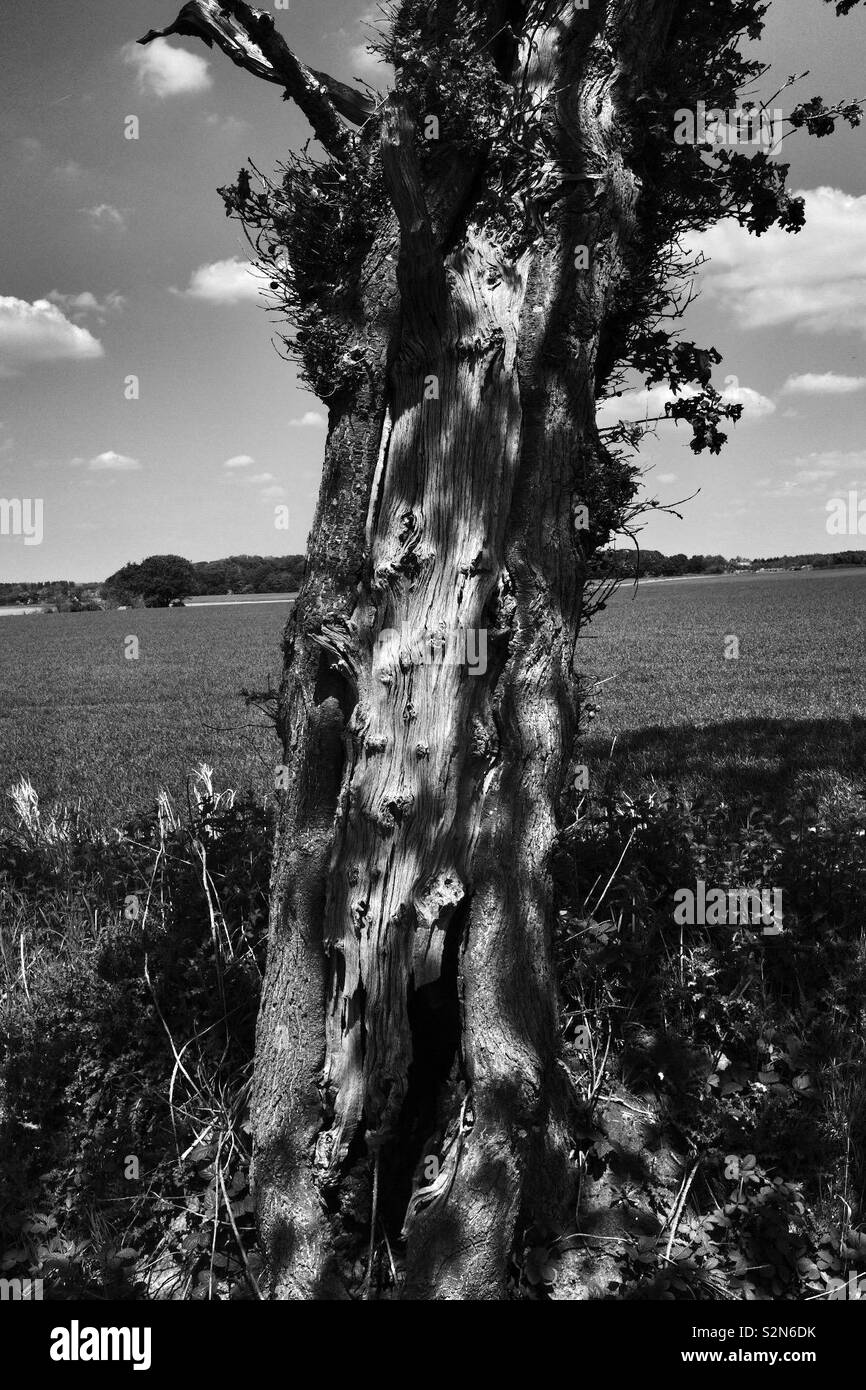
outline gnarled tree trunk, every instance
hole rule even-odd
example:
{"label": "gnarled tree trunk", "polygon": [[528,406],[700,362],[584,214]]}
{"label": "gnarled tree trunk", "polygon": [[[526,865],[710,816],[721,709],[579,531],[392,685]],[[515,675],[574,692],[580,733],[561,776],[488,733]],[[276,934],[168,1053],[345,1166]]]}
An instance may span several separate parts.
{"label": "gnarled tree trunk", "polygon": [[[628,495],[624,471],[599,443],[594,402],[620,346],[617,312],[642,256],[638,178],[629,162],[629,112],[669,26],[675,0],[600,0],[587,10],[557,3],[488,5],[465,42],[494,53],[499,83],[512,94],[517,166],[537,169],[544,149],[553,171],[511,202],[508,186],[492,197],[490,156],[482,138],[471,152],[424,148],[424,112],[398,67],[397,92],[350,137],[330,108],[328,80],[293,61],[282,74],[339,168],[349,139],[363,143],[388,195],[374,233],[327,306],[352,371],[332,393],[324,473],[304,586],[287,630],[281,716],[290,784],[282,799],[274,869],[268,965],[258,1031],[253,1110],[258,1216],[275,1298],[341,1298],[358,1294],[346,1271],[368,1240],[375,1213],[393,1245],[405,1238],[404,1298],[503,1298],[518,1223],[559,1218],[573,1199],[566,1093],[559,1061],[550,864],[578,722],[575,652],[589,561]],[[270,19],[244,5],[194,0],[171,31],[213,37],[240,64],[278,81],[282,56]],[[426,7],[423,23],[412,4],[400,7],[429,58],[465,11],[457,3]]]}

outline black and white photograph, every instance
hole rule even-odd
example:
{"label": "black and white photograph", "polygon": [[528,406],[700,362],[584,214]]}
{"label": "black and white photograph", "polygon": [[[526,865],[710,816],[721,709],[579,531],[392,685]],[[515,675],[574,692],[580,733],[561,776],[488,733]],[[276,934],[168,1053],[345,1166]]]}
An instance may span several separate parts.
{"label": "black and white photograph", "polygon": [[858,1351],[856,1316],[828,1305],[866,1299],[866,5],[859,0],[293,0],[1,0],[0,67],[0,1329],[40,1377],[73,1376],[261,1373],[290,1336],[313,1348],[307,1315],[255,1307],[286,1302],[576,1302],[562,1330],[624,1376],[717,1364],[810,1365],[827,1379]]}

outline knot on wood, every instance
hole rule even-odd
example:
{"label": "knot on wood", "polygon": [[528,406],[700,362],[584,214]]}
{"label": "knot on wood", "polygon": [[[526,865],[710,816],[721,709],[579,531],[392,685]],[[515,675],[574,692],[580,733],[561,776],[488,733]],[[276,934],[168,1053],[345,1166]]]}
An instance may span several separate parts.
{"label": "knot on wood", "polygon": [[456,346],[457,360],[466,361],[477,360],[489,354],[495,358],[503,354],[505,350],[505,335],[501,328],[497,327],[487,336],[476,335],[474,338],[460,339]]}
{"label": "knot on wood", "polygon": [[316,1140],[314,1158],[314,1168],[323,1174],[329,1170],[336,1136],[330,1131],[319,1132]]}
{"label": "knot on wood", "polygon": [[412,510],[408,510],[401,516],[401,529],[398,536],[400,543],[405,543],[413,534],[417,529],[417,519],[415,514]]}
{"label": "knot on wood", "polygon": [[410,794],[404,794],[383,803],[380,819],[380,824],[385,824],[392,829],[403,821],[411,812],[414,805],[414,796]]}
{"label": "knot on wood", "polygon": [[473,577],[479,574],[491,573],[494,567],[491,554],[483,547],[469,562],[459,567],[459,574],[468,577]]}
{"label": "knot on wood", "polygon": [[485,759],[494,755],[498,747],[498,738],[494,726],[485,722],[479,715],[474,715],[471,723],[469,750],[472,757]]}

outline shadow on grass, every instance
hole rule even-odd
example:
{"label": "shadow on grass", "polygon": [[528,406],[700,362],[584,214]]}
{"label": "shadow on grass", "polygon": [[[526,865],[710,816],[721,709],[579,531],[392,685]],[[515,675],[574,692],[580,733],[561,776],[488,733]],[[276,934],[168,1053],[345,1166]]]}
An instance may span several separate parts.
{"label": "shadow on grass", "polygon": [[655,726],[618,735],[611,755],[611,739],[595,735],[585,740],[584,753],[592,776],[603,784],[618,785],[632,794],[646,790],[653,782],[663,785],[674,783],[688,794],[707,793],[744,809],[754,802],[780,809],[794,795],[820,796],[844,779],[862,793],[866,784],[866,720],[854,715],[850,720],[744,719],[697,727],[689,725]]}

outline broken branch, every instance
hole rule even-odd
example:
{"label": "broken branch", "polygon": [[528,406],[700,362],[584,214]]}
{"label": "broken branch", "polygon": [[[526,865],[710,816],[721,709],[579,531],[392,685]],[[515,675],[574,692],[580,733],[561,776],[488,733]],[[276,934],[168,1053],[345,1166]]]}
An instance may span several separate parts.
{"label": "broken branch", "polygon": [[414,124],[404,103],[393,95],[385,105],[381,129],[382,166],[389,197],[400,225],[401,245],[398,273],[405,322],[410,332],[422,342],[428,339],[437,347],[443,335],[447,293],[443,261],[435,241],[425,195],[415,143]]}
{"label": "broken branch", "polygon": [[189,0],[173,24],[160,31],[152,30],[137,42],[143,45],[173,34],[198,38],[210,48],[215,43],[234,63],[266,81],[282,86],[308,118],[317,138],[330,153],[338,154],[346,147],[347,133],[337,114],[360,126],[373,114],[376,105],[371,98],[326,74],[308,68],[294,54],[276,29],[271,15],[238,0]]}

